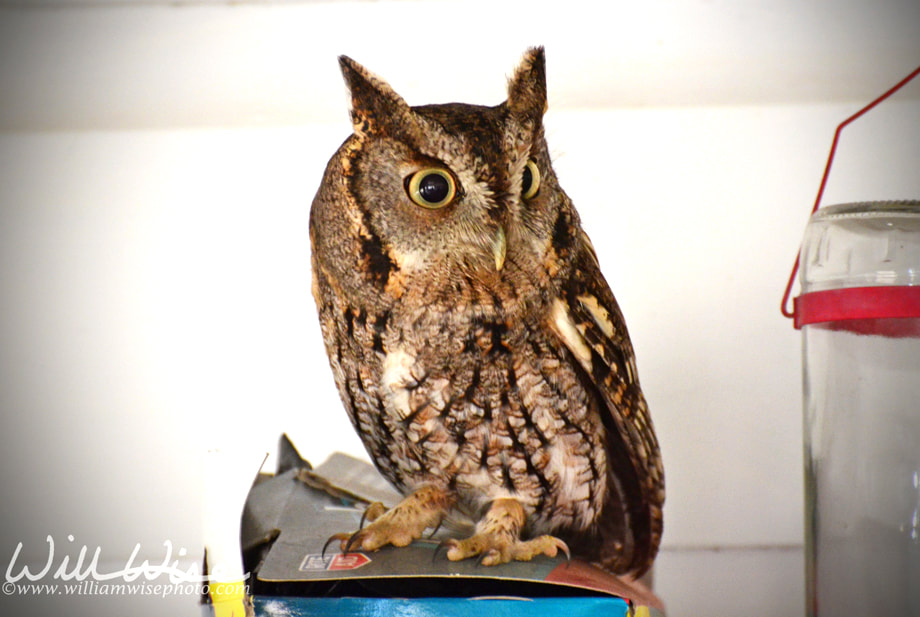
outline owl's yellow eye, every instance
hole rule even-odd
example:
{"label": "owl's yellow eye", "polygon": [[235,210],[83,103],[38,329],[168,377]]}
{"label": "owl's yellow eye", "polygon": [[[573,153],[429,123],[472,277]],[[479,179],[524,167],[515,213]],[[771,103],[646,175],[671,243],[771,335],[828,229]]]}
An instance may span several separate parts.
{"label": "owl's yellow eye", "polygon": [[427,168],[416,172],[406,179],[406,190],[411,200],[419,206],[431,209],[439,209],[449,204],[454,198],[456,194],[456,184],[451,174],[442,169],[434,168]]}
{"label": "owl's yellow eye", "polygon": [[539,169],[532,159],[526,163],[522,178],[522,187],[521,191],[523,199],[528,200],[534,197],[539,192],[541,178]]}

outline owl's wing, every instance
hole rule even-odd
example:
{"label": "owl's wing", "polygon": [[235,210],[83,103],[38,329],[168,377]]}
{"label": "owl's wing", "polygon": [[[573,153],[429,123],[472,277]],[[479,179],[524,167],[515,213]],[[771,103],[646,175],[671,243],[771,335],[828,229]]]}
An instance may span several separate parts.
{"label": "owl's wing", "polygon": [[640,574],[648,568],[655,556],[662,534],[662,508],[664,500],[664,476],[659,447],[647,406],[638,381],[634,353],[621,311],[601,272],[590,240],[582,233],[573,247],[575,266],[555,302],[553,313],[553,328],[584,369],[581,375],[587,389],[599,396],[603,423],[607,432],[608,468],[608,494],[600,534],[607,553],[602,547],[599,560],[616,571],[631,571]]}

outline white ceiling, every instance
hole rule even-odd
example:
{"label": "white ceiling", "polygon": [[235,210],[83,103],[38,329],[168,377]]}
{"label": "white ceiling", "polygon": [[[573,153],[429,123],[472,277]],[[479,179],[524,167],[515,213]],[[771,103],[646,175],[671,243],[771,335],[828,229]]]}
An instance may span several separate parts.
{"label": "white ceiling", "polygon": [[[373,2],[240,2],[153,0],[52,0],[0,4],[0,130],[34,130],[300,123],[344,119],[344,96],[335,56],[345,52],[385,77],[413,104],[459,100],[493,105],[503,99],[504,80],[527,45],[546,45],[552,108],[777,104],[841,101],[867,102],[920,64],[920,2],[914,0],[842,1],[754,0],[653,0],[642,3],[581,1],[516,3],[479,0],[384,0]],[[920,99],[920,84],[902,95]]]}

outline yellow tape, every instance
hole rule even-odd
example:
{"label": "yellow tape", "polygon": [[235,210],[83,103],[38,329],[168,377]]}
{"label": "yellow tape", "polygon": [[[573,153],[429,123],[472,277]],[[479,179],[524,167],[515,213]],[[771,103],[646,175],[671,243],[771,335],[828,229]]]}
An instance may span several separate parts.
{"label": "yellow tape", "polygon": [[229,582],[211,583],[210,590],[210,595],[215,617],[245,617],[247,614],[246,584],[242,581],[233,581]]}

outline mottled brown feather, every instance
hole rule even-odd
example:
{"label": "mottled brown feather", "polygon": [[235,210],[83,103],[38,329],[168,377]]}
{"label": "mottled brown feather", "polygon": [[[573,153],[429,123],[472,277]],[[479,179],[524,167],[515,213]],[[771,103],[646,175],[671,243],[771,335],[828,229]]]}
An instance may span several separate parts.
{"label": "mottled brown feather", "polygon": [[[339,60],[351,94],[354,133],[330,160],[310,215],[314,295],[330,366],[348,416],[380,472],[409,497],[358,535],[346,535],[346,545],[372,547],[412,540],[395,532],[393,521],[407,517],[415,533],[442,515],[458,515],[491,530],[498,512],[520,511],[524,523],[516,527],[512,545],[488,531],[459,546],[492,548],[510,559],[552,553],[569,543],[575,556],[597,561],[616,572],[642,573],[652,563],[661,537],[664,482],[658,445],[637,378],[634,356],[622,316],[601,272],[573,205],[557,182],[543,135],[542,116],[547,105],[544,50],[530,49],[508,83],[508,101],[491,107],[455,103],[409,107],[389,85],[349,58]],[[414,204],[406,189],[413,174],[433,166],[455,182],[456,195],[445,207],[427,208]],[[535,196],[522,197],[525,171],[532,164],[542,178]],[[424,495],[439,495],[421,510],[415,506]]]}

